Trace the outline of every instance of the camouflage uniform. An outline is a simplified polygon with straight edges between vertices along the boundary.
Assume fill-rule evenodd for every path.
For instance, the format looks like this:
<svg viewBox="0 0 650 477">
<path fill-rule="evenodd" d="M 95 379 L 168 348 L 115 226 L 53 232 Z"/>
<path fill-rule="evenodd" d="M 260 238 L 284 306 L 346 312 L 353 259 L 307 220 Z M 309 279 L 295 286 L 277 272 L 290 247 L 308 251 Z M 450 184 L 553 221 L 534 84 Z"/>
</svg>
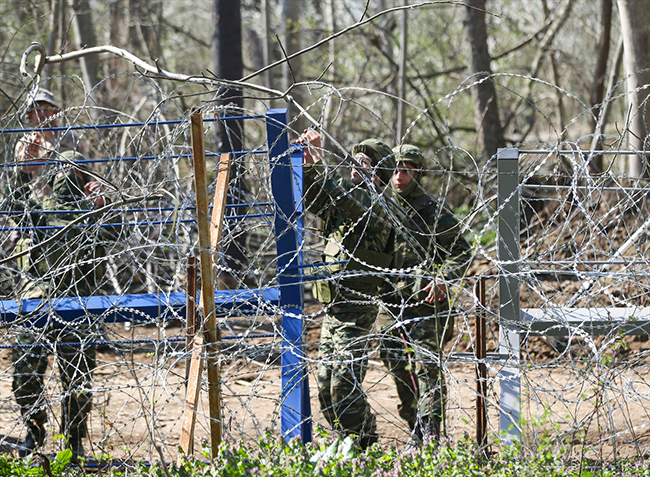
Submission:
<svg viewBox="0 0 650 477">
<path fill-rule="evenodd" d="M 40 124 L 34 125 L 49 128 L 53 126 L 54 130 L 34 131 L 21 137 L 16 143 L 14 149 L 14 157 L 17 162 L 41 162 L 60 159 L 59 151 L 75 151 L 86 157 L 87 153 L 86 145 L 74 131 L 57 128 L 57 121 L 60 117 L 58 112 L 52 117 L 45 120 Z M 51 194 L 50 186 L 44 179 L 47 175 L 43 172 L 49 167 L 45 165 L 37 165 L 31 174 L 36 179 L 32 181 L 29 173 L 18 167 L 18 179 L 13 190 L 7 191 L 9 198 L 8 202 L 21 209 L 26 207 L 18 202 L 30 197 L 46 197 Z M 23 118 L 31 111 L 38 109 L 38 104 L 47 104 L 56 111 L 61 110 L 55 103 L 53 93 L 40 87 L 36 92 L 29 92 L 26 108 Z M 1 244 L 7 253 L 12 252 L 20 238 L 20 232 L 16 230 Z M 39 144 L 35 149 L 30 149 L 30 144 Z M 44 118 L 36 118 L 37 121 Z M 7 222 L 12 223 L 11 219 Z"/>
<path fill-rule="evenodd" d="M 362 385 L 366 371 L 368 342 L 365 338 L 376 322 L 378 307 L 372 302 L 383 279 L 379 274 L 392 260 L 392 228 L 377 195 L 361 185 L 356 186 L 341 178 L 333 179 L 328 168 L 321 163 L 305 166 L 304 175 L 307 207 L 323 219 L 325 243 L 324 262 L 348 261 L 347 263 L 330 265 L 324 273 L 332 278 L 314 283 L 314 296 L 325 305 L 326 313 L 322 327 L 319 350 L 318 382 L 320 406 L 328 422 L 339 432 L 359 435 L 364 446 L 376 440 L 376 423 Z M 391 149 L 377 140 L 367 140 L 354 147 L 353 153 L 362 152 L 370 157 L 380 176 L 387 183 L 393 166 Z M 342 278 L 346 275 L 354 273 L 354 277 Z"/>
<path fill-rule="evenodd" d="M 87 158 L 87 152 L 86 145 L 74 131 L 61 129 L 35 131 L 20 138 L 15 146 L 14 155 L 17 162 L 30 161 L 45 161 L 57 158 L 60 151 L 75 151 Z M 57 126 L 57 121 L 60 117 L 60 108 L 56 103 L 53 94 L 48 90 L 39 87 L 36 91 L 29 92 L 23 118 L 31 112 L 39 110 L 43 105 L 56 113 L 51 117 L 46 118 L 42 117 L 30 118 L 36 122 L 44 121 L 37 126 L 49 128 Z M 37 152 L 33 156 L 28 153 L 28 144 L 38 142 Z M 39 166 L 40 171 L 46 168 Z"/>
<path fill-rule="evenodd" d="M 73 227 L 57 241 L 41 246 L 39 245 L 61 229 L 42 229 L 46 226 L 65 226 L 94 206 L 85 198 L 84 186 L 88 179 L 83 173 L 66 165 L 67 169 L 58 168 L 55 178 L 49 182 L 52 193 L 41 200 L 29 187 L 29 176 L 20 171 L 13 198 L 15 207 L 23 207 L 34 229 L 23 233 L 16 246 L 15 253 L 31 250 L 17 259 L 17 264 L 22 273 L 21 281 L 17 295 L 19 299 L 41 299 L 46 301 L 59 297 L 91 296 L 95 293 L 106 271 L 104 260 L 105 251 L 101 240 L 87 226 L 95 219 L 91 217 L 82 222 L 82 227 Z M 43 395 L 48 354 L 53 351 L 59 368 L 63 391 L 61 432 L 75 442 L 87 436 L 85 421 L 91 406 L 91 372 L 96 367 L 95 348 L 85 345 L 67 346 L 60 343 L 86 343 L 94 332 L 90 325 L 61 324 L 54 312 L 49 312 L 46 328 L 21 326 L 18 336 L 18 345 L 12 352 L 14 371 L 12 389 L 28 427 L 28 434 L 40 445 L 43 441 L 47 416 Z M 62 154 L 68 160 L 84 158 L 70 151 Z M 39 211 L 69 211 L 62 214 L 43 214 Z"/>
<path fill-rule="evenodd" d="M 460 233 L 459 224 L 450 212 L 422 188 L 419 182 L 424 164 L 424 158 L 420 151 L 413 146 L 404 145 L 401 149 L 395 148 L 396 161 L 410 162 L 417 168 L 411 181 L 402 191 L 397 191 L 392 183 L 396 201 L 408 216 L 403 222 L 404 228 L 396 234 L 395 251 L 397 266 L 403 270 L 392 293 L 386 295 L 388 314 L 382 314 L 379 324 L 384 332 L 380 347 L 380 354 L 396 383 L 399 399 L 398 409 L 400 415 L 421 438 L 423 421 L 428 421 L 425 433 L 439 435 L 445 395 L 443 376 L 438 364 L 440 353 L 444 345 L 453 336 L 453 317 L 448 298 L 432 305 L 424 301 L 428 293 L 422 289 L 435 277 L 447 280 L 462 277 L 469 266 L 470 246 Z"/>
</svg>

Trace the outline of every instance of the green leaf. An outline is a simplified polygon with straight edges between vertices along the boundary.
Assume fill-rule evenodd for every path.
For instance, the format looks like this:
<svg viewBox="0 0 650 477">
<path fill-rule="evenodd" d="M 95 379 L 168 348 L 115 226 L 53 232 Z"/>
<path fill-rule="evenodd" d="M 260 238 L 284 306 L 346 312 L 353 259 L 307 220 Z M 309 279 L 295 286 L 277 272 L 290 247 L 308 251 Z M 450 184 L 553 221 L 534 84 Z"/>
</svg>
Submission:
<svg viewBox="0 0 650 477">
<path fill-rule="evenodd" d="M 71 463 L 73 454 L 72 455 L 72 450 L 68 448 L 66 448 L 58 453 L 54 462 L 64 466 L 70 465 L 69 464 Z"/>
<path fill-rule="evenodd" d="M 343 459 L 350 459 L 354 457 L 356 453 L 356 447 L 354 439 L 353 440 L 351 436 L 347 436 L 343 441 L 339 449 L 338 455 Z"/>
</svg>

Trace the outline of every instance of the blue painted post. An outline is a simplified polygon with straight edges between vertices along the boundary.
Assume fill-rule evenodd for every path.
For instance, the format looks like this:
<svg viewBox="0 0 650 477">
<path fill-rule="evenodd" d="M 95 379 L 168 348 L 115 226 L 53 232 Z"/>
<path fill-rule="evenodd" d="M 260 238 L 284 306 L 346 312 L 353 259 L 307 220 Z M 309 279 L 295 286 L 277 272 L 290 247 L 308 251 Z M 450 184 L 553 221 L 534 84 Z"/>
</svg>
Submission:
<svg viewBox="0 0 650 477">
<path fill-rule="evenodd" d="M 274 225 L 277 244 L 278 279 L 280 291 L 280 306 L 282 310 L 282 353 L 281 358 L 282 382 L 281 430 L 285 438 L 301 437 L 304 443 L 311 441 L 311 416 L 309 396 L 308 378 L 304 362 L 303 325 L 303 286 L 299 267 L 302 261 L 300 246 L 302 238 L 302 208 L 301 204 L 302 192 L 302 171 L 300 167 L 293 167 L 298 158 L 291 155 L 288 134 L 286 109 L 274 109 L 266 111 L 266 119 L 269 162 L 271 174 L 271 184 L 276 211 Z"/>
</svg>

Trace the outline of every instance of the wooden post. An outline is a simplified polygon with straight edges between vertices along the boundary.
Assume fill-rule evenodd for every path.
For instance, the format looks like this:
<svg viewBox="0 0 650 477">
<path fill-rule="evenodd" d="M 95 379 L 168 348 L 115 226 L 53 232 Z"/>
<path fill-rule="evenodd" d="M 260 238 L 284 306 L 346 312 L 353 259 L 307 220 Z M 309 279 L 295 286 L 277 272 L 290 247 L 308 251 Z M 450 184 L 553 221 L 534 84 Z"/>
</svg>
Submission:
<svg viewBox="0 0 650 477">
<path fill-rule="evenodd" d="M 225 214 L 228 188 L 231 168 L 231 155 L 227 153 L 221 155 L 218 170 L 216 189 L 214 199 L 210 233 L 211 239 L 211 248 L 215 251 L 213 265 L 216 269 L 217 258 L 222 234 L 222 225 L 225 219 Z"/>
<path fill-rule="evenodd" d="M 195 346 L 195 340 L 197 333 L 196 313 L 197 283 L 197 259 L 193 256 L 187 257 L 186 281 L 186 352 L 190 353 L 190 358 L 186 360 L 186 393 L 189 388 L 190 377 L 190 372 L 196 350 L 198 360 L 200 360 L 200 346 Z M 187 422 L 189 426 L 181 435 L 187 435 L 186 443 L 181 442 L 181 446 L 187 455 L 193 454 L 194 442 L 194 424 L 195 426 L 194 412 L 195 404 L 198 399 L 198 394 L 195 393 L 193 401 L 189 403 L 186 401 L 183 424 L 185 425 L 185 413 L 190 412 L 191 414 Z M 202 359 L 200 363 L 202 369 Z"/>
<path fill-rule="evenodd" d="M 196 257 L 188 257 L 188 280 L 186 304 L 186 316 L 187 338 L 191 351 L 191 358 L 186 374 L 186 394 L 185 405 L 183 413 L 180 445 L 184 454 L 188 456 L 193 454 L 196 403 L 198 402 L 200 391 L 200 383 L 203 366 L 203 354 L 204 337 L 196 322 Z M 181 465 L 182 454 L 178 456 L 179 466 Z"/>
<path fill-rule="evenodd" d="M 486 445 L 487 437 L 487 416 L 486 412 L 485 399 L 487 392 L 487 369 L 485 361 L 486 357 L 486 325 L 485 308 L 486 304 L 485 277 L 480 277 L 477 281 L 475 287 L 475 294 L 477 298 L 475 333 L 475 337 L 476 341 L 475 345 L 477 365 L 476 368 L 476 377 L 477 381 L 476 390 L 476 426 L 477 444 L 480 449 Z"/>
<path fill-rule="evenodd" d="M 220 332 L 216 324 L 214 280 L 213 270 L 214 262 L 212 254 L 217 254 L 218 250 L 212 250 L 212 244 L 218 245 L 221 235 L 221 227 L 225 213 L 225 206 L 230 166 L 230 155 L 223 155 L 218 174 L 218 183 L 214 201 L 215 205 L 211 225 L 208 213 L 207 175 L 203 137 L 203 124 L 202 111 L 194 111 L 191 117 L 191 125 L 195 189 L 196 193 L 197 215 L 200 253 L 201 285 L 201 306 L 204 318 L 204 333 L 199 333 L 195 338 L 195 344 L 190 371 L 181 439 L 181 448 L 187 455 L 191 448 L 195 410 L 200 388 L 200 377 L 202 369 L 202 361 L 200 352 L 195 354 L 204 340 L 207 350 L 205 358 L 207 367 L 210 416 L 210 425 L 212 456 L 216 458 L 222 435 L 222 425 L 220 383 L 220 371 L 217 353 L 220 339 Z"/>
<path fill-rule="evenodd" d="M 196 323 L 196 311 L 197 259 L 193 256 L 187 257 L 186 282 L 186 351 L 191 352 L 193 345 L 193 341 L 197 332 Z M 188 361 L 186 376 L 186 382 L 189 375 L 189 363 Z"/>
</svg>

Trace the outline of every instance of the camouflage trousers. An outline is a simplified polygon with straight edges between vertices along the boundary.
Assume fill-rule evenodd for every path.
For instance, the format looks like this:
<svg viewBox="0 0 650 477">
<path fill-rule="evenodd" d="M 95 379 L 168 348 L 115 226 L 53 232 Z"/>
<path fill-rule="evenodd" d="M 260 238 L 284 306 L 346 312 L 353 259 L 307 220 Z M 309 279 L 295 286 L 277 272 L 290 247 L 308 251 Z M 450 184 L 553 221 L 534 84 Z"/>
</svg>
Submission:
<svg viewBox="0 0 650 477">
<path fill-rule="evenodd" d="M 12 358 L 14 369 L 12 387 L 14 395 L 23 417 L 27 423 L 29 432 L 38 432 L 43 433 L 47 419 L 47 405 L 44 392 L 49 353 L 53 354 L 59 370 L 63 397 L 61 401 L 62 410 L 61 433 L 73 439 L 85 438 L 87 434 L 86 420 L 92 404 L 92 372 L 96 366 L 96 352 L 94 347 L 85 345 L 77 346 L 64 344 L 83 343 L 91 333 L 88 325 L 75 327 L 35 328 L 29 332 L 22 332 L 17 336 L 18 346 L 12 349 Z"/>
<path fill-rule="evenodd" d="M 377 311 L 358 311 L 342 310 L 335 306 L 330 309 L 323 322 L 320 339 L 318 373 L 318 395 L 321 409 L 330 425 L 336 430 L 345 434 L 355 434 L 361 436 L 370 436 L 376 434 L 376 422 L 362 385 L 366 373 L 369 342 L 367 337 L 377 318 Z"/>
<path fill-rule="evenodd" d="M 446 390 L 443 373 L 438 363 L 440 351 L 444 344 L 445 330 L 448 326 L 454 326 L 447 323 L 451 318 L 448 311 L 436 314 L 431 307 L 419 307 L 415 309 L 407 309 L 397 320 L 387 313 L 381 313 L 378 324 L 381 331 L 380 348 L 380 356 L 395 381 L 399 399 L 398 410 L 400 417 L 406 421 L 412 430 L 419 418 L 439 416 L 443 418 Z"/>
</svg>

